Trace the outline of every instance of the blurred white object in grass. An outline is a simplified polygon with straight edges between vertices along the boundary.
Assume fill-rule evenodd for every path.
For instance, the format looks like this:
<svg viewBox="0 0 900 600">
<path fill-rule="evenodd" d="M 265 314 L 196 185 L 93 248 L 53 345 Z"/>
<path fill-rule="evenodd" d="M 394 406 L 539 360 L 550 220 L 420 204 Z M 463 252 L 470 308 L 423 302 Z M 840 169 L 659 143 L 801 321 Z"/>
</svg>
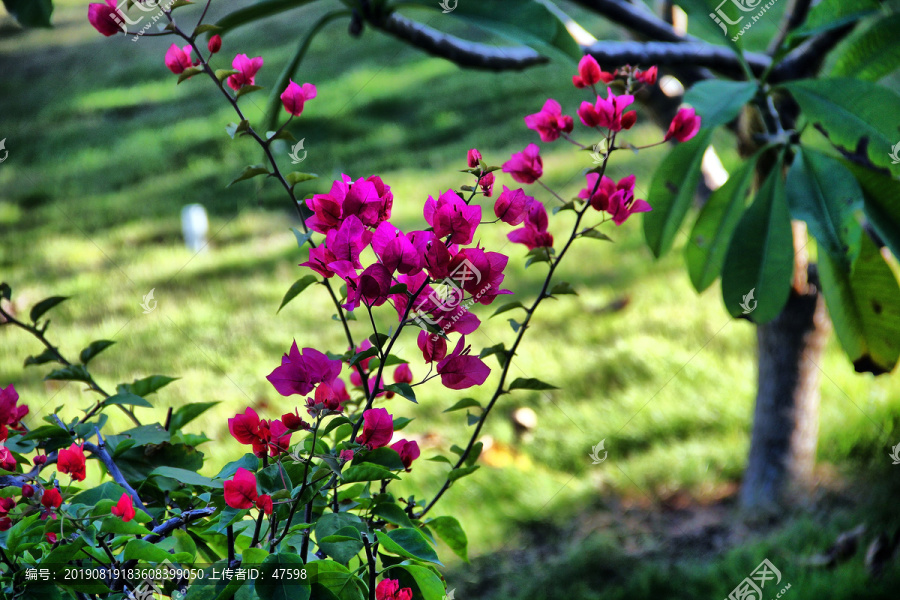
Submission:
<svg viewBox="0 0 900 600">
<path fill-rule="evenodd" d="M 198 252 L 205 249 L 207 245 L 207 235 L 209 228 L 209 224 L 206 210 L 201 204 L 188 204 L 181 211 L 182 230 L 185 242 L 188 248 L 194 252 Z"/>
</svg>

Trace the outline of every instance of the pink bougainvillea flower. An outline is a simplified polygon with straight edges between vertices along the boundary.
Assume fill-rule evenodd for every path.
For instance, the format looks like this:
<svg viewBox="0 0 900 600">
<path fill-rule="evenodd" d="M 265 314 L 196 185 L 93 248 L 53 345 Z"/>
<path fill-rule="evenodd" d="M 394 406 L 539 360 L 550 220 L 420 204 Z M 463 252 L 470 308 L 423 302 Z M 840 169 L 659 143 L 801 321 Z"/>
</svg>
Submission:
<svg viewBox="0 0 900 600">
<path fill-rule="evenodd" d="M 380 177 L 374 175 L 365 179 L 374 186 L 377 196 L 377 203 L 373 203 L 378 208 L 376 221 L 370 224 L 369 227 L 374 227 L 384 221 L 390 219 L 393 202 L 393 195 L 390 186 L 386 185 Z"/>
<path fill-rule="evenodd" d="M 4 532 L 8 530 L 12 527 L 12 520 L 8 517 L 0 518 L 0 532 Z"/>
<path fill-rule="evenodd" d="M 214 35 L 209 39 L 208 44 L 208 49 L 212 55 L 219 52 L 222 46 L 222 39 L 220 35 Z"/>
<path fill-rule="evenodd" d="M 287 112 L 294 116 L 300 116 L 304 108 L 305 102 L 315 98 L 317 94 L 316 86 L 309 83 L 305 83 L 301 86 L 290 79 L 290 83 L 280 97 L 284 107 Z"/>
<path fill-rule="evenodd" d="M 232 508 L 243 509 L 248 509 L 253 507 L 259 496 L 257 489 L 257 480 L 255 475 L 251 472 L 243 468 L 239 468 L 233 478 L 224 482 L 224 496 L 226 504 Z"/>
<path fill-rule="evenodd" d="M 227 85 L 236 91 L 247 85 L 254 85 L 255 81 L 255 76 L 263 65 L 264 61 L 262 57 L 256 57 L 251 59 L 245 54 L 240 54 L 235 57 L 232 63 L 232 68 L 239 73 L 230 75 L 227 80 Z"/>
<path fill-rule="evenodd" d="M 446 340 L 442 337 L 433 335 L 424 330 L 419 332 L 417 340 L 417 344 L 423 354 L 423 357 L 426 362 L 440 361 L 446 356 L 447 348 Z"/>
<path fill-rule="evenodd" d="M 63 449 L 58 452 L 57 465 L 60 473 L 68 474 L 74 481 L 83 481 L 86 477 L 86 459 L 81 446 L 72 443 L 68 449 Z"/>
<path fill-rule="evenodd" d="M 634 193 L 635 175 L 630 175 L 619 182 L 617 186 L 617 190 L 609 199 L 609 205 L 606 210 L 612 216 L 614 223 L 618 226 L 625 222 L 631 214 L 651 211 L 652 207 L 645 201 L 641 199 L 635 199 Z"/>
<path fill-rule="evenodd" d="M 15 508 L 16 504 L 15 499 L 11 498 L 0 498 L 0 516 L 6 516 L 9 512 Z"/>
<path fill-rule="evenodd" d="M 34 494 L 34 487 L 29 484 L 24 484 L 22 487 L 22 497 L 28 499 L 26 498 L 31 498 Z"/>
<path fill-rule="evenodd" d="M 337 228 L 341 221 L 343 200 L 347 190 L 347 184 L 343 181 L 334 181 L 328 194 L 316 194 L 311 198 L 306 200 L 307 206 L 314 214 L 307 219 L 307 225 L 314 231 L 325 234 L 331 229 Z"/>
<path fill-rule="evenodd" d="M 449 275 L 449 265 L 452 257 L 449 250 L 442 240 L 437 237 L 433 231 L 412 231 L 408 236 L 421 260 L 422 266 L 434 280 L 441 280 Z M 402 305 L 405 310 L 405 300 Z M 416 274 L 414 271 L 409 274 Z M 404 293 L 403 298 L 407 298 Z"/>
<path fill-rule="evenodd" d="M 375 592 L 376 600 L 412 600 L 413 596 L 411 588 L 399 588 L 399 580 L 383 579 L 376 587 Z"/>
<path fill-rule="evenodd" d="M 460 390 L 483 384 L 490 373 L 490 368 L 478 357 L 469 354 L 471 347 L 465 345 L 465 337 L 461 336 L 453 352 L 447 356 L 437 364 L 437 371 L 441 376 L 442 385 L 450 389 Z"/>
<path fill-rule="evenodd" d="M 403 363 L 396 368 L 393 374 L 393 379 L 395 383 L 412 383 L 413 379 L 413 375 L 408 363 Z"/>
<path fill-rule="evenodd" d="M 47 532 L 45 535 L 46 539 L 52 544 L 56 544 L 58 541 L 58 536 L 53 532 Z"/>
<path fill-rule="evenodd" d="M 693 138 L 698 132 L 701 126 L 701 117 L 697 114 L 693 108 L 681 108 L 672 121 L 666 134 L 664 139 L 667 141 L 673 138 L 680 142 L 684 142 Z"/>
<path fill-rule="evenodd" d="M 377 225 L 382 214 L 384 201 L 378 190 L 375 182 L 361 178 L 349 185 L 342 203 L 342 215 L 344 219 L 354 215 L 366 227 L 373 227 Z M 389 187 L 386 192 L 389 193 Z"/>
<path fill-rule="evenodd" d="M 288 396 L 296 394 L 305 395 L 312 391 L 317 384 L 327 381 L 332 381 L 339 376 L 342 366 L 341 361 L 337 359 L 331 360 L 324 354 L 312 348 L 304 348 L 301 355 L 295 340 L 288 353 L 283 356 L 281 364 L 266 378 L 282 396 Z"/>
<path fill-rule="evenodd" d="M 397 272 L 405 274 L 416 273 L 422 269 L 422 258 L 410 239 L 388 221 L 383 221 L 376 229 L 371 241 L 372 249 L 390 273 Z"/>
<path fill-rule="evenodd" d="M 58 518 L 53 509 L 58 509 L 62 504 L 62 496 L 58 489 L 52 488 L 44 491 L 41 498 L 41 504 L 44 508 L 41 515 L 41 520 L 46 520 L 47 518 L 56 519 Z"/>
<path fill-rule="evenodd" d="M 124 20 L 121 11 L 119 11 L 116 4 L 116 0 L 105 0 L 105 3 L 91 3 L 88 7 L 88 18 L 91 25 L 99 32 L 105 36 L 109 37 L 126 31 L 123 25 Z"/>
<path fill-rule="evenodd" d="M 194 65 L 190 56 L 192 49 L 190 45 L 186 45 L 183 49 L 178 47 L 176 44 L 172 44 L 166 53 L 165 58 L 165 65 L 175 74 L 180 74 Z"/>
<path fill-rule="evenodd" d="M 263 494 L 258 497 L 255 503 L 257 508 L 265 514 L 268 515 L 272 514 L 274 506 L 273 501 L 271 496 L 267 494 Z"/>
<path fill-rule="evenodd" d="M 358 436 L 357 441 L 366 446 L 371 450 L 377 448 L 386 446 L 390 441 L 393 434 L 393 418 L 385 408 L 377 408 L 364 411 L 363 416 L 364 421 L 362 433 Z"/>
<path fill-rule="evenodd" d="M 133 503 L 133 498 L 126 493 L 123 493 L 117 503 L 117 504 L 110 508 L 110 512 L 114 515 L 120 517 L 125 522 L 131 521 L 135 517 L 136 513 Z"/>
<path fill-rule="evenodd" d="M 552 99 L 548 99 L 539 112 L 525 117 L 524 119 L 527 127 L 537 132 L 543 142 L 552 142 L 559 138 L 562 133 L 571 133 L 574 124 L 572 117 L 567 115 L 563 115 L 560 104 L 556 101 Z"/>
<path fill-rule="evenodd" d="M 308 261 L 299 265 L 308 267 L 324 277 L 330 278 L 336 273 L 327 266 L 330 264 L 337 261 L 337 259 L 332 251 L 324 245 L 320 245 L 314 248 L 310 248 Z"/>
<path fill-rule="evenodd" d="M 29 413 L 29 409 L 26 405 L 17 406 L 19 396 L 15 389 L 14 385 L 11 384 L 5 388 L 0 388 L 0 442 L 5 441 L 8 437 L 8 429 L 23 431 L 20 421 Z"/>
<path fill-rule="evenodd" d="M 352 461 L 354 457 L 354 450 L 345 449 L 340 452 L 339 458 L 344 461 Z"/>
<path fill-rule="evenodd" d="M 407 471 L 409 470 L 412 462 L 420 456 L 420 451 L 417 442 L 404 439 L 400 439 L 389 447 L 398 452 L 402 462 Z"/>
<path fill-rule="evenodd" d="M 243 444 L 251 444 L 259 438 L 259 434 L 260 418 L 254 409 L 248 407 L 243 414 L 237 414 L 235 417 L 228 419 L 228 425 L 231 435 L 239 442 Z"/>
<path fill-rule="evenodd" d="M 449 237 L 449 243 L 465 245 L 471 243 L 476 229 L 481 220 L 482 210 L 478 205 L 468 205 L 454 190 L 446 190 L 436 201 L 430 195 L 424 206 L 424 218 L 433 229 L 436 236 L 440 238 Z"/>
<path fill-rule="evenodd" d="M 603 72 L 594 57 L 590 55 L 584 55 L 580 61 L 578 67 L 578 75 L 573 76 L 573 84 L 579 89 L 592 86 L 601 81 L 608 83 L 612 81 L 615 77 L 615 73 L 611 73 Z"/>
<path fill-rule="evenodd" d="M 288 451 L 290 443 L 291 431 L 280 420 L 276 419 L 271 421 L 265 420 L 260 421 L 258 438 L 252 442 L 253 453 L 259 457 L 265 456 L 267 452 L 274 457 L 279 455 Z"/>
<path fill-rule="evenodd" d="M 522 188 L 511 190 L 504 185 L 503 191 L 498 197 L 494 206 L 494 213 L 500 220 L 513 226 L 521 224 L 525 220 L 526 208 L 530 202 L 534 199 L 526 195 Z"/>
<path fill-rule="evenodd" d="M 45 455 L 37 454 L 32 460 L 33 464 L 37 466 L 43 466 L 47 461 L 47 456 Z"/>
<path fill-rule="evenodd" d="M 486 198 L 487 197 L 491 197 L 493 194 L 493 188 L 495 181 L 495 177 L 492 171 L 485 174 L 480 178 L 479 183 Z"/>
<path fill-rule="evenodd" d="M 523 227 L 510 232 L 507 237 L 511 242 L 524 244 L 530 250 L 543 247 L 551 247 L 553 244 L 553 238 L 552 234 L 548 232 L 548 219 L 545 207 L 542 202 L 535 200 L 529 203 Z"/>
<path fill-rule="evenodd" d="M 381 263 L 373 263 L 362 272 L 356 282 L 355 289 L 351 291 L 348 285 L 348 302 L 343 305 L 347 310 L 352 310 L 361 303 L 369 307 L 380 306 L 388 300 L 388 293 L 392 283 L 391 272 Z"/>
<path fill-rule="evenodd" d="M 284 425 L 289 429 L 294 430 L 309 430 L 312 426 L 301 418 L 296 408 L 293 413 L 286 413 L 282 415 L 281 420 Z M 319 388 L 323 387 L 326 384 L 321 384 Z"/>
<path fill-rule="evenodd" d="M 339 274 L 348 272 L 362 267 L 360 260 L 360 254 L 369 244 L 373 236 L 373 232 L 369 231 L 356 215 L 350 214 L 337 229 L 330 230 L 326 235 L 326 240 L 325 244 L 334 255 L 336 260 L 329 264 L 329 268 Z"/>
<path fill-rule="evenodd" d="M 527 184 L 532 184 L 543 175 L 543 164 L 539 147 L 532 143 L 527 146 L 522 152 L 513 154 L 509 161 L 505 162 L 502 168 L 503 172 L 509 173 L 516 182 Z"/>
<path fill-rule="evenodd" d="M 623 112 L 625 108 L 633 103 L 634 99 L 633 95 L 626 95 L 616 96 L 612 90 L 608 88 L 607 99 L 597 95 L 596 104 L 592 105 L 587 102 L 583 102 L 577 113 L 585 126 L 592 127 L 604 127 L 614 131 L 620 131 L 624 128 L 623 121 L 630 127 L 636 120 L 636 114 L 632 111 L 628 113 Z"/>
<path fill-rule="evenodd" d="M 657 75 L 658 73 L 657 66 L 653 66 L 645 71 L 641 71 L 640 69 L 636 69 L 634 74 L 634 78 L 638 81 L 647 85 L 654 85 L 657 80 Z"/>
<path fill-rule="evenodd" d="M 473 169 L 479 167 L 480 165 L 479 161 L 483 160 L 482 159 L 482 155 L 478 149 L 473 148 L 468 151 L 467 156 L 467 161 L 468 167 Z"/>
</svg>

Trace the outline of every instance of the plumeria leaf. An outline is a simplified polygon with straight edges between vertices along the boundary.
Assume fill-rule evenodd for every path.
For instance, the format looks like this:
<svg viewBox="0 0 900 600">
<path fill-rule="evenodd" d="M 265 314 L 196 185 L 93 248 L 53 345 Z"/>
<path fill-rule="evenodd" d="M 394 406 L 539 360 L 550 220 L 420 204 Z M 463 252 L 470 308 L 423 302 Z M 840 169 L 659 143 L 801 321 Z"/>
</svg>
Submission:
<svg viewBox="0 0 900 600">
<path fill-rule="evenodd" d="M 449 408 L 444 410 L 445 413 L 472 407 L 477 407 L 483 410 L 483 408 L 480 403 L 476 400 L 472 398 L 463 398 L 457 402 Z"/>
<path fill-rule="evenodd" d="M 509 390 L 521 389 L 536 390 L 550 390 L 559 389 L 557 387 L 535 378 L 517 378 L 509 385 Z"/>
<path fill-rule="evenodd" d="M 295 282 L 286 293 L 281 304 L 276 312 L 276 315 L 287 304 L 307 288 L 311 285 L 317 282 L 317 277 L 314 275 L 306 275 Z"/>
<path fill-rule="evenodd" d="M 413 388 L 407 383 L 397 383 L 384 386 L 387 391 L 392 391 L 401 396 L 414 403 L 418 403 Z"/>
<path fill-rule="evenodd" d="M 235 183 L 255 177 L 263 174 L 268 175 L 270 174 L 267 168 L 263 165 L 252 165 L 245 168 L 240 175 L 225 187 L 229 187 Z"/>
<path fill-rule="evenodd" d="M 758 85 L 755 81 L 748 82 L 742 81 L 706 80 L 693 85 L 684 96 L 684 102 L 694 108 L 696 112 L 702 119 L 702 127 L 711 130 L 736 118 L 745 104 L 749 103 L 756 93 Z"/>
<path fill-rule="evenodd" d="M 287 174 L 285 178 L 291 186 L 293 186 L 299 183 L 319 178 L 318 175 L 311 173 L 296 172 L 292 172 Z"/>
<path fill-rule="evenodd" d="M 80 360 L 82 364 L 87 365 L 89 361 L 104 350 L 115 344 L 115 341 L 105 340 L 98 340 L 93 342 L 87 347 L 80 352 Z"/>
<path fill-rule="evenodd" d="M 519 308 L 524 309 L 527 313 L 527 309 L 519 300 L 514 302 L 509 302 L 502 305 L 491 315 L 491 318 L 505 312 Z"/>
<path fill-rule="evenodd" d="M 29 315 L 32 323 L 36 323 L 44 314 L 56 306 L 69 298 L 70 297 L 54 296 L 45 299 L 37 303 L 31 310 Z"/>
</svg>

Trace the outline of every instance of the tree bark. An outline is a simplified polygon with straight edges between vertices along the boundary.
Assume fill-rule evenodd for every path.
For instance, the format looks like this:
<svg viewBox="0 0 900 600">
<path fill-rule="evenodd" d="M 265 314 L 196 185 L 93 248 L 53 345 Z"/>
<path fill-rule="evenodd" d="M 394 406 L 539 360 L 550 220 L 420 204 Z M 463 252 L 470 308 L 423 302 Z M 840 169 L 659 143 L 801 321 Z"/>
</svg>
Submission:
<svg viewBox="0 0 900 600">
<path fill-rule="evenodd" d="M 758 357 L 758 388 L 748 464 L 741 489 L 740 501 L 743 509 L 774 509 L 789 501 L 794 494 L 802 494 L 812 486 L 818 433 L 819 386 L 821 357 L 831 328 L 813 265 L 809 270 L 809 281 L 799 293 L 795 287 L 784 310 L 774 321 L 757 327 Z"/>
</svg>

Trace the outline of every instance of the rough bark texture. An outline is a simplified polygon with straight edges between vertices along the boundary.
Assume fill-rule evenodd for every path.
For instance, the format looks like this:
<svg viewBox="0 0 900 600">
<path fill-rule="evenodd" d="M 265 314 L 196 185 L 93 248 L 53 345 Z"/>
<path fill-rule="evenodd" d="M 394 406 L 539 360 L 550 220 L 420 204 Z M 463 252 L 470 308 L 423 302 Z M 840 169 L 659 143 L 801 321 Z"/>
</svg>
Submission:
<svg viewBox="0 0 900 600">
<path fill-rule="evenodd" d="M 819 382 L 821 358 L 830 327 L 823 299 L 818 290 L 816 274 L 812 271 L 804 294 L 793 290 L 784 311 L 773 321 L 757 328 L 758 352 L 758 386 L 749 460 L 741 491 L 741 505 L 748 509 L 774 508 L 785 502 L 791 493 L 802 492 L 812 484 L 818 433 Z"/>
</svg>

